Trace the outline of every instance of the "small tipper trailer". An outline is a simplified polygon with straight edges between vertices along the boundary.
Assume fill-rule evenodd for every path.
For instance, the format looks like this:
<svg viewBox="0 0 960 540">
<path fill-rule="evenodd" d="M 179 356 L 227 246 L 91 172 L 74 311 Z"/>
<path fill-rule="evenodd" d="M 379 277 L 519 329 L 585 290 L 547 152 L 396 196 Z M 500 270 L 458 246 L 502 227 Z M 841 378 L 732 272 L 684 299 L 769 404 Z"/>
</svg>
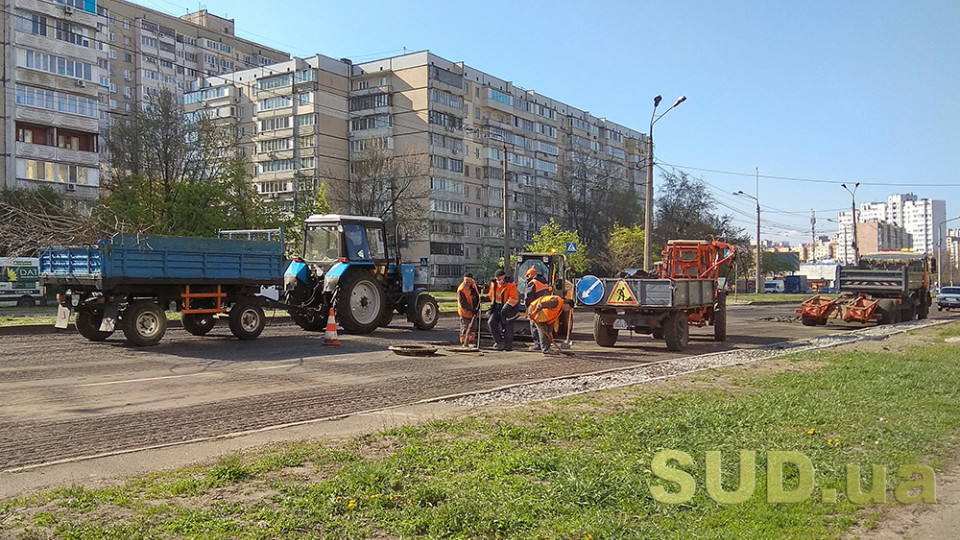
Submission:
<svg viewBox="0 0 960 540">
<path fill-rule="evenodd" d="M 803 324 L 808 326 L 825 325 L 828 319 L 835 318 L 848 322 L 889 324 L 914 319 L 925 319 L 928 315 L 931 303 L 929 288 L 929 276 L 933 263 L 929 256 L 912 252 L 890 251 L 862 255 L 857 266 L 839 267 L 837 273 L 838 297 L 818 295 L 807 299 L 796 312 L 800 316 Z"/>
<path fill-rule="evenodd" d="M 620 329 L 650 334 L 656 339 L 664 339 L 669 350 L 682 351 L 688 343 L 689 326 L 713 325 L 715 341 L 726 340 L 726 291 L 717 287 L 720 270 L 728 268 L 736 252 L 733 246 L 717 241 L 675 240 L 668 242 L 655 274 L 650 275 L 639 272 L 626 272 L 617 278 L 600 278 L 587 275 L 576 284 L 576 300 L 579 305 L 592 307 L 595 311 L 594 334 L 595 342 L 602 347 L 615 346 Z"/>
</svg>

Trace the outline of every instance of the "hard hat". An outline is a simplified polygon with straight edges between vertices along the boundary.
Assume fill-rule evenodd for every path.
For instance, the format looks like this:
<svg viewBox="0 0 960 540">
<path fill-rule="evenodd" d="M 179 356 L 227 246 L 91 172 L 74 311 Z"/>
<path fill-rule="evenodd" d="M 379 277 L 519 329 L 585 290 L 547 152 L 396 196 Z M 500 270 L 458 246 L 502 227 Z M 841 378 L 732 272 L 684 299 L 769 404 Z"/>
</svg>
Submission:
<svg viewBox="0 0 960 540">
<path fill-rule="evenodd" d="M 538 273 L 535 267 L 531 266 L 525 273 L 525 278 L 530 278 L 534 276 Z"/>
</svg>

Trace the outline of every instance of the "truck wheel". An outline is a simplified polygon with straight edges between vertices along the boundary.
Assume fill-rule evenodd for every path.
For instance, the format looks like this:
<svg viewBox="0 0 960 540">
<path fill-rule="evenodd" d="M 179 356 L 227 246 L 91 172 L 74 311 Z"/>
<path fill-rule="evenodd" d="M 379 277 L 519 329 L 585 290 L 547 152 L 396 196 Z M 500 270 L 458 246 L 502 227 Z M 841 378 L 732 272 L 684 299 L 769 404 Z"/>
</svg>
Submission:
<svg viewBox="0 0 960 540">
<path fill-rule="evenodd" d="M 304 330 L 314 332 L 325 330 L 326 324 L 326 319 L 322 316 L 320 312 L 315 312 L 307 315 L 291 313 L 291 317 L 294 322 Z"/>
<path fill-rule="evenodd" d="M 163 310 L 158 304 L 148 301 L 135 302 L 124 312 L 123 317 L 124 322 L 123 327 L 124 334 L 128 341 L 137 346 L 149 346 L 157 344 L 163 337 L 167 328 L 167 320 Z"/>
<path fill-rule="evenodd" d="M 19 298 L 16 305 L 19 308 L 31 308 L 35 306 L 35 302 L 33 298 L 29 296 L 24 296 Z"/>
<path fill-rule="evenodd" d="M 929 293 L 926 289 L 922 289 L 918 302 L 917 315 L 917 319 L 920 320 L 926 319 L 928 316 L 930 307 L 929 298 L 930 298 Z"/>
<path fill-rule="evenodd" d="M 99 342 L 104 340 L 111 336 L 114 332 L 104 332 L 99 330 L 102 322 L 103 311 L 81 311 L 76 313 L 76 326 L 79 333 L 85 338 L 91 341 Z"/>
<path fill-rule="evenodd" d="M 213 314 L 182 314 L 182 324 L 184 329 L 191 334 L 197 336 L 201 336 L 205 335 L 213 329 L 216 323 L 216 320 Z"/>
<path fill-rule="evenodd" d="M 804 326 L 815 326 L 819 324 L 819 323 L 818 319 L 806 317 L 801 317 L 801 321 Z"/>
<path fill-rule="evenodd" d="M 879 312 L 881 317 L 878 324 L 883 325 L 891 324 L 896 322 L 897 315 L 899 314 L 899 307 L 895 301 L 891 299 L 879 299 L 877 309 Z"/>
<path fill-rule="evenodd" d="M 687 316 L 681 312 L 672 312 L 663 320 L 664 333 L 667 349 L 671 351 L 681 351 L 688 345 L 689 331 L 689 326 Z"/>
<path fill-rule="evenodd" d="M 651 333 L 652 338 L 659 340 L 664 338 L 664 332 L 663 327 L 658 327 L 653 329 Z"/>
<path fill-rule="evenodd" d="M 430 330 L 435 327 L 439 319 L 439 310 L 437 302 L 432 295 L 421 295 L 417 301 L 417 309 L 414 324 L 417 329 L 424 330 Z"/>
<path fill-rule="evenodd" d="M 241 340 L 252 340 L 257 338 L 262 332 L 265 326 L 265 316 L 262 307 L 255 301 L 245 298 L 236 302 L 229 312 L 229 326 L 234 336 Z"/>
<path fill-rule="evenodd" d="M 714 307 L 713 322 L 714 336 L 714 340 L 720 342 L 727 340 L 727 321 L 725 301 L 726 296 L 724 294 L 720 294 L 717 299 L 717 303 Z"/>
<path fill-rule="evenodd" d="M 615 329 L 610 325 L 606 325 L 602 324 L 602 319 L 600 314 L 595 314 L 594 335 L 596 344 L 602 347 L 613 347 L 618 339 L 619 330 Z"/>
<path fill-rule="evenodd" d="M 364 334 L 372 332 L 378 327 L 385 304 L 385 297 L 383 289 L 379 282 L 366 272 L 354 272 L 347 275 L 336 293 L 337 298 L 336 313 L 338 321 L 347 333 Z"/>
</svg>

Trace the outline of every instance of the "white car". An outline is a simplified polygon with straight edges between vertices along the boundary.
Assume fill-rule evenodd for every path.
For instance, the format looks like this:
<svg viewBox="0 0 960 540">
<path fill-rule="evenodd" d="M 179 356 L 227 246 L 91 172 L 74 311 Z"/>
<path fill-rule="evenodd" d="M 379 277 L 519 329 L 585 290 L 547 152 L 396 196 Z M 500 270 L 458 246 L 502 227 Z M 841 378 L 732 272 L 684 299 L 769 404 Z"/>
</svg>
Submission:
<svg viewBox="0 0 960 540">
<path fill-rule="evenodd" d="M 941 289 L 935 300 L 939 311 L 960 308 L 960 287 L 946 286 Z"/>
</svg>

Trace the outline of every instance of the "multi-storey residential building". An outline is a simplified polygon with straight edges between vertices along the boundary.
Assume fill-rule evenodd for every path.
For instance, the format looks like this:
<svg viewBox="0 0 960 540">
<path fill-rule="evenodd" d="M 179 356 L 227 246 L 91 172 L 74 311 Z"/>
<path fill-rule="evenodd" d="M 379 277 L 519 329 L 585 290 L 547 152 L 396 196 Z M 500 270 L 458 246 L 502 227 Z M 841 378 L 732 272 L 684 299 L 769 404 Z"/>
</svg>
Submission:
<svg viewBox="0 0 960 540">
<path fill-rule="evenodd" d="M 0 185 L 10 188 L 29 187 L 41 185 L 57 186 L 79 199 L 96 199 L 99 188 L 99 85 L 107 55 L 106 48 L 99 40 L 102 18 L 97 15 L 95 2 L 88 0 L 61 0 L 57 2 L 37 0 L 6 0 L 0 17 L 3 37 L 0 47 L 4 67 L 2 108 L 0 114 L 3 136 L 0 146 Z"/>
<path fill-rule="evenodd" d="M 0 102 L 0 126 L 4 135 L 0 145 L 0 184 L 10 187 L 57 186 L 79 199 L 96 199 L 99 195 L 101 138 L 111 124 L 120 121 L 164 87 L 179 95 L 194 88 L 197 78 L 287 60 L 290 54 L 234 36 L 234 22 L 202 11 L 179 18 L 120 0 L 5 0 L 0 15 L 0 55 L 7 72 L 1 83 L 4 97 Z"/>
<path fill-rule="evenodd" d="M 914 241 L 912 236 L 905 227 L 871 217 L 869 220 L 858 219 L 856 232 L 857 244 L 857 253 L 862 254 L 885 250 L 900 250 L 914 247 Z M 837 235 L 837 260 L 843 264 L 854 264 L 853 237 L 853 230 L 850 212 L 842 212 L 838 218 L 840 230 Z"/>
<path fill-rule="evenodd" d="M 357 156 L 366 144 L 377 144 L 399 154 L 425 156 L 428 167 L 425 177 L 430 230 L 427 237 L 413 243 L 404 255 L 409 260 L 426 261 L 430 284 L 447 285 L 455 283 L 465 271 L 479 266 L 483 260 L 503 256 L 503 153 L 505 147 L 508 176 L 507 206 L 512 249 L 521 248 L 550 218 L 560 215 L 554 199 L 543 194 L 557 191 L 563 167 L 575 162 L 602 169 L 623 186 L 632 186 L 642 200 L 645 171 L 638 166 L 646 148 L 646 135 L 488 74 L 460 62 L 452 62 L 426 51 L 356 65 L 351 75 L 350 142 L 352 156 Z"/>
<path fill-rule="evenodd" d="M 348 178 L 348 101 L 350 64 L 320 55 L 309 58 L 292 60 L 272 65 L 204 79 L 201 89 L 184 95 L 185 108 L 188 112 L 202 114 L 232 126 L 236 130 L 243 153 L 249 158 L 249 172 L 258 191 L 265 199 L 278 202 L 292 210 L 302 202 L 299 197 L 313 196 L 321 182 L 337 182 Z"/>
<path fill-rule="evenodd" d="M 939 228 L 946 218 L 945 201 L 932 199 L 919 199 L 914 193 L 890 195 L 885 203 L 881 202 L 861 203 L 859 211 L 859 223 L 874 220 L 885 222 L 903 227 L 912 236 L 913 242 L 912 248 L 920 252 L 929 253 L 934 253 L 939 242 Z M 850 212 L 841 212 L 840 217 L 841 223 L 850 223 Z"/>
</svg>

